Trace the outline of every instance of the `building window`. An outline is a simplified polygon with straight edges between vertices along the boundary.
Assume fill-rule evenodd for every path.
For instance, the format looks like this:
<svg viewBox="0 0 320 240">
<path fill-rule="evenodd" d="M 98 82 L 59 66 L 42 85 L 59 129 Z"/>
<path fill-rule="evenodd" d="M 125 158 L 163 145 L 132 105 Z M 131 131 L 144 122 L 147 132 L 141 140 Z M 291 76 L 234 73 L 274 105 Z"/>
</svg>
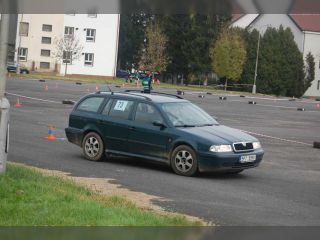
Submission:
<svg viewBox="0 0 320 240">
<path fill-rule="evenodd" d="M 97 14 L 88 14 L 88 17 L 93 18 L 97 18 Z"/>
<path fill-rule="evenodd" d="M 63 63 L 73 64 L 72 63 L 72 52 L 68 51 L 64 51 L 63 54 Z"/>
<path fill-rule="evenodd" d="M 18 52 L 19 54 L 19 61 L 27 61 L 28 49 L 26 48 L 19 48 Z"/>
<path fill-rule="evenodd" d="M 87 66 L 93 66 L 94 58 L 94 54 L 92 53 L 85 53 L 85 58 L 84 65 Z"/>
<path fill-rule="evenodd" d="M 19 33 L 20 36 L 28 36 L 29 28 L 29 23 L 25 22 L 20 22 L 20 26 Z"/>
<path fill-rule="evenodd" d="M 42 26 L 42 31 L 48 32 L 52 32 L 52 25 L 44 24 Z"/>
<path fill-rule="evenodd" d="M 320 90 L 320 80 L 318 80 L 317 89 L 318 90 Z"/>
<path fill-rule="evenodd" d="M 94 42 L 95 40 L 96 30 L 94 29 L 86 29 L 86 41 L 89 42 Z"/>
<path fill-rule="evenodd" d="M 40 62 L 40 69 L 50 69 L 50 63 L 48 62 Z"/>
<path fill-rule="evenodd" d="M 51 44 L 51 37 L 42 37 L 42 42 L 41 40 L 42 44 Z"/>
<path fill-rule="evenodd" d="M 65 36 L 66 37 L 72 37 L 74 34 L 74 27 L 65 27 L 65 34 L 64 32 Z"/>
<path fill-rule="evenodd" d="M 51 53 L 51 51 L 50 50 L 42 49 L 41 50 L 41 56 L 50 57 Z"/>
</svg>

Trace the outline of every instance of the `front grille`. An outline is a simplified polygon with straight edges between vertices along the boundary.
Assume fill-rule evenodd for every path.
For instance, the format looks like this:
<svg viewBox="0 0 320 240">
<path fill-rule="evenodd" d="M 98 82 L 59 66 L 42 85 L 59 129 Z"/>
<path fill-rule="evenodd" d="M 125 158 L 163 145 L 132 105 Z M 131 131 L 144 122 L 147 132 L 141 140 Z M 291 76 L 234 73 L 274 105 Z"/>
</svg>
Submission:
<svg viewBox="0 0 320 240">
<path fill-rule="evenodd" d="M 233 146 L 235 152 L 240 152 L 249 151 L 253 150 L 253 144 L 249 142 L 241 142 L 239 143 L 234 143 Z"/>
</svg>

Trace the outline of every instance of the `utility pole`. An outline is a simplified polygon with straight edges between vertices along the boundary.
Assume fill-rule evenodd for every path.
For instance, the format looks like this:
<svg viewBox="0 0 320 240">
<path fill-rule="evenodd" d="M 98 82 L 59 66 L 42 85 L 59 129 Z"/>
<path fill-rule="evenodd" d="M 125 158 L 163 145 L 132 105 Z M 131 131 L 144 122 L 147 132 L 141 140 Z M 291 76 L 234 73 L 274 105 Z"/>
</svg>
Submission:
<svg viewBox="0 0 320 240">
<path fill-rule="evenodd" d="M 5 96 L 6 81 L 7 75 L 7 64 L 8 46 L 9 32 L 10 14 L 1 14 L 0 33 L 0 174 L 4 173 L 6 169 L 6 165 L 7 157 L 9 146 L 9 113 L 10 105 L 8 101 Z"/>
<path fill-rule="evenodd" d="M 256 87 L 257 73 L 258 65 L 259 55 L 260 43 L 261 35 L 259 31 L 258 41 L 257 50 L 256 59 L 255 68 L 254 83 L 252 89 L 252 94 L 256 94 Z"/>
</svg>

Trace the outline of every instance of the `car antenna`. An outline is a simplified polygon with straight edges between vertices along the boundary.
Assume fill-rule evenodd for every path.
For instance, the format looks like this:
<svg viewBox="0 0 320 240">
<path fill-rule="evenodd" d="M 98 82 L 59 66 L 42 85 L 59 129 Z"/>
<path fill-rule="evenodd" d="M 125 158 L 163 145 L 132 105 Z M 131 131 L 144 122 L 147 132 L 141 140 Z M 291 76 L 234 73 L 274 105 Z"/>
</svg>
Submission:
<svg viewBox="0 0 320 240">
<path fill-rule="evenodd" d="M 109 85 L 107 85 L 108 88 L 112 95 L 115 93 L 111 90 L 111 89 Z"/>
</svg>

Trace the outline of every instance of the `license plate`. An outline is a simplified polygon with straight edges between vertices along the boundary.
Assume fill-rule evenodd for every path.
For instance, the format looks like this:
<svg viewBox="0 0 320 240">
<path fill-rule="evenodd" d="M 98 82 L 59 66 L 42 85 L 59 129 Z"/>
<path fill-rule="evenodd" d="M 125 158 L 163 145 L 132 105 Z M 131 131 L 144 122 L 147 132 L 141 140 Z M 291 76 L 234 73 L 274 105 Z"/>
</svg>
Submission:
<svg viewBox="0 0 320 240">
<path fill-rule="evenodd" d="M 256 160 L 256 155 L 248 155 L 244 156 L 241 156 L 240 159 L 240 163 L 244 163 L 253 162 Z"/>
</svg>

